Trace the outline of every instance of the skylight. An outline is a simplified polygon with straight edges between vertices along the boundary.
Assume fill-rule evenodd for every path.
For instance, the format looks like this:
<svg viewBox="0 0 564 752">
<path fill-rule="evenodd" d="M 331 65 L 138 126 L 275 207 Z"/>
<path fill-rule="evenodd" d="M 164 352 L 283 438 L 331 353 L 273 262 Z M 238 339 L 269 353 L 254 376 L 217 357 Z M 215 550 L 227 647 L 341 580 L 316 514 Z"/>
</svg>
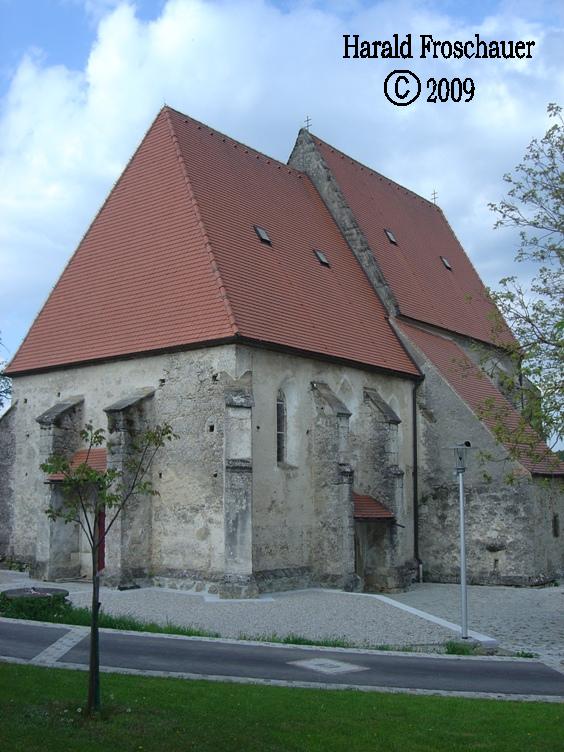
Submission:
<svg viewBox="0 0 564 752">
<path fill-rule="evenodd" d="M 262 242 L 269 245 L 272 245 L 272 242 L 266 230 L 259 226 L 255 225 L 254 228 L 257 235 Z"/>
<path fill-rule="evenodd" d="M 452 271 L 452 267 L 450 263 L 446 257 L 442 256 L 440 256 L 440 258 L 445 267 L 449 270 Z"/>
<path fill-rule="evenodd" d="M 395 236 L 391 230 L 387 229 L 384 230 L 384 231 L 390 243 L 397 245 L 398 244 L 396 239 Z"/>
<path fill-rule="evenodd" d="M 317 258 L 321 265 L 328 267 L 332 266 L 331 265 L 326 256 L 322 251 L 315 249 L 314 252 Z"/>
</svg>

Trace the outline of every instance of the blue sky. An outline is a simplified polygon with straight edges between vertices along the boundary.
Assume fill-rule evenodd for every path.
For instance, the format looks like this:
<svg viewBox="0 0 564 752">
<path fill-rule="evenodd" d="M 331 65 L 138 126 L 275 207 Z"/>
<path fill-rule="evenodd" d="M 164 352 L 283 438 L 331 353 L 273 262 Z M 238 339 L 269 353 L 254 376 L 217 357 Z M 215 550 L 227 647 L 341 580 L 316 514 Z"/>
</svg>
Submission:
<svg viewBox="0 0 564 752">
<path fill-rule="evenodd" d="M 495 231 L 487 204 L 504 196 L 503 174 L 519 163 L 529 140 L 547 130 L 546 104 L 564 99 L 564 6 L 558 2 L 427 2 L 419 0 L 300 2 L 173 0 L 0 0 L 0 332 L 6 347 L 4 358 L 11 357 L 94 215 L 160 107 L 165 102 L 284 161 L 307 114 L 314 120 L 312 130 L 330 143 L 429 198 L 435 189 L 441 206 L 484 280 L 491 284 L 509 273 L 528 273 L 513 264 L 515 238 L 510 231 Z M 369 39 L 386 39 L 394 33 L 431 34 L 440 39 L 470 39 L 476 32 L 489 39 L 535 39 L 535 52 L 531 61 L 412 61 L 409 66 L 424 79 L 431 76 L 472 76 L 477 94 L 471 103 L 436 105 L 420 101 L 407 108 L 395 108 L 382 95 L 383 80 L 392 67 L 389 61 L 343 61 L 341 35 L 358 33 Z"/>
<path fill-rule="evenodd" d="M 33 49 L 40 50 L 46 63 L 52 65 L 62 64 L 75 69 L 84 67 L 97 31 L 97 23 L 106 11 L 111 9 L 116 3 L 111 0 L 87 3 L 82 0 L 0 0 L 0 93 L 5 92 L 11 78 L 23 55 Z M 501 5 L 494 0 L 466 3 L 445 0 L 432 4 L 435 8 L 469 21 L 478 21 L 486 15 L 495 11 Z M 167 0 L 136 0 L 137 17 L 146 21 L 153 20 L 159 16 Z M 527 17 L 553 21 L 558 17 L 558 5 L 535 4 L 527 10 Z M 338 7 L 343 18 L 352 13 L 352 8 L 360 6 L 368 7 L 374 3 L 351 3 L 348 9 L 346 3 L 320 3 L 312 4 L 318 7 Z M 299 4 L 294 2 L 273 3 L 288 13 Z"/>
<path fill-rule="evenodd" d="M 5 92 L 15 71 L 23 56 L 31 51 L 37 51 L 47 65 L 64 65 L 74 69 L 84 68 L 97 32 L 97 24 L 104 12 L 114 6 L 112 2 L 97 2 L 87 3 L 80 0 L 0 0 L 0 95 Z M 158 17 L 165 0 L 136 0 L 137 16 L 145 21 Z"/>
</svg>

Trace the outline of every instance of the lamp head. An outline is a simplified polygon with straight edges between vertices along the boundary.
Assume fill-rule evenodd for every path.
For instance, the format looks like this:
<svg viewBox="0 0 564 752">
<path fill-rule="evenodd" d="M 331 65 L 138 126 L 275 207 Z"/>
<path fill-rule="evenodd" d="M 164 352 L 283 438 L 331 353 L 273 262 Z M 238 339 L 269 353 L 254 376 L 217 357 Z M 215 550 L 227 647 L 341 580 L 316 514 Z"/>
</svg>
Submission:
<svg viewBox="0 0 564 752">
<path fill-rule="evenodd" d="M 457 473 L 463 473 L 466 468 L 466 453 L 469 448 L 471 448 L 471 442 L 467 440 L 461 443 L 460 443 L 453 447 L 455 456 L 455 467 Z"/>
</svg>

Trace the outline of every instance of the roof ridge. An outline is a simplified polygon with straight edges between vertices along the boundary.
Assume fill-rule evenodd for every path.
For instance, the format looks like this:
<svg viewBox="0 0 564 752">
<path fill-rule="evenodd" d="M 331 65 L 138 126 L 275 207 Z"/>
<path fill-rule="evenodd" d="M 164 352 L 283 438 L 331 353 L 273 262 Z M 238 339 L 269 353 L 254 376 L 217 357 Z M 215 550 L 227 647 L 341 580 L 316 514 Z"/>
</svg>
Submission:
<svg viewBox="0 0 564 752">
<path fill-rule="evenodd" d="M 403 190 L 407 193 L 424 202 L 433 208 L 439 211 L 444 215 L 440 207 L 436 204 L 412 190 L 363 163 L 312 133 L 311 135 L 314 139 L 353 162 L 358 166 L 366 170 L 393 185 Z"/>
<path fill-rule="evenodd" d="M 260 151 L 249 145 L 215 128 L 174 108 L 169 105 L 165 105 L 163 109 L 168 110 L 188 121 L 194 122 L 197 126 L 204 128 L 226 140 L 247 150 L 275 164 L 279 167 L 287 169 L 291 173 L 301 176 L 305 176 L 305 173 L 270 155 Z"/>
<path fill-rule="evenodd" d="M 401 312 L 395 317 L 399 323 L 403 323 L 415 329 L 428 333 L 446 340 L 458 343 L 453 337 L 463 337 L 481 346 L 485 345 L 496 348 L 498 346 L 487 340 L 481 339 L 474 335 L 469 335 L 458 331 L 454 329 L 449 329 L 437 324 L 426 321 L 423 319 L 418 319 L 410 315 Z"/>
<path fill-rule="evenodd" d="M 238 326 L 230 303 L 228 297 L 227 291 L 220 273 L 213 251 L 201 214 L 180 148 L 178 139 L 168 110 L 172 108 L 164 108 L 166 120 L 169 127 L 171 139 L 174 146 L 187 191 L 189 200 L 195 215 L 198 226 L 201 232 L 205 248 L 207 252 L 212 273 L 216 280 L 220 296 L 223 302 L 226 312 L 233 334 L 238 334 Z"/>
</svg>

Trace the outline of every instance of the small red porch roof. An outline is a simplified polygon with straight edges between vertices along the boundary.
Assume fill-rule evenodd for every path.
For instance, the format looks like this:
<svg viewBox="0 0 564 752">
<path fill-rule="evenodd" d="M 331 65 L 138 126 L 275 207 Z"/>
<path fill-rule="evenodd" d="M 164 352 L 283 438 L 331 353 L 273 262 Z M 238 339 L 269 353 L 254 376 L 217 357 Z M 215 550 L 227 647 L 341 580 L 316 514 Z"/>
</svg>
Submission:
<svg viewBox="0 0 564 752">
<path fill-rule="evenodd" d="M 353 491 L 354 513 L 354 518 L 358 520 L 363 520 L 367 521 L 374 520 L 391 520 L 395 519 L 395 515 L 383 503 L 368 495 L 359 494 Z"/>
<path fill-rule="evenodd" d="M 101 472 L 105 471 L 107 466 L 107 449 L 98 447 L 96 448 L 78 450 L 73 456 L 71 460 L 71 469 L 75 469 L 80 465 L 86 462 L 88 466 L 94 470 Z M 48 481 L 63 481 L 65 476 L 61 473 L 56 473 L 48 476 Z"/>
</svg>

